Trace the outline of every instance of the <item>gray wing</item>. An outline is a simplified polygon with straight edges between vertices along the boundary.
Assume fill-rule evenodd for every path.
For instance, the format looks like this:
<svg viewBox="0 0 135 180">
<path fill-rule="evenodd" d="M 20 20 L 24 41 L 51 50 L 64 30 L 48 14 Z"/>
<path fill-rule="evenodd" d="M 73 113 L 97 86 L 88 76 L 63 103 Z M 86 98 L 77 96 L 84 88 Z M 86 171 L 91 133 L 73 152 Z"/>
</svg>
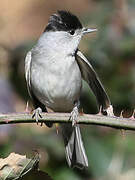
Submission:
<svg viewBox="0 0 135 180">
<path fill-rule="evenodd" d="M 102 111 L 106 110 L 110 105 L 111 104 L 108 96 L 105 90 L 96 73 L 91 65 L 82 53 L 78 50 L 76 54 L 76 59 L 80 69 L 82 76 L 82 77 L 89 85 L 96 97 L 99 107 L 103 108 L 102 109 Z"/>
<path fill-rule="evenodd" d="M 30 80 L 30 69 L 32 56 L 32 52 L 30 51 L 29 51 L 26 56 L 25 61 L 25 76 L 27 84 L 27 88 L 30 96 L 33 102 L 34 107 L 36 108 L 40 107 L 41 108 L 43 112 L 47 112 L 47 111 L 44 104 L 42 104 L 34 94 L 34 92 L 32 90 Z"/>
<path fill-rule="evenodd" d="M 29 51 L 26 56 L 25 61 L 25 76 L 27 84 L 28 91 L 31 98 L 33 102 L 33 104 L 35 108 L 36 109 L 40 107 L 42 110 L 42 112 L 47 112 L 47 110 L 44 104 L 41 103 L 35 95 L 33 91 L 32 90 L 30 80 L 30 69 L 31 65 L 32 53 L 33 52 Z M 48 127 L 52 127 L 53 124 L 51 122 L 47 122 L 45 123 Z"/>
<path fill-rule="evenodd" d="M 32 55 L 31 51 L 29 51 L 26 56 L 25 61 L 25 76 L 27 84 L 28 91 L 30 96 L 31 96 L 30 89 L 31 85 L 30 84 L 30 71 L 31 57 L 31 53 Z"/>
</svg>

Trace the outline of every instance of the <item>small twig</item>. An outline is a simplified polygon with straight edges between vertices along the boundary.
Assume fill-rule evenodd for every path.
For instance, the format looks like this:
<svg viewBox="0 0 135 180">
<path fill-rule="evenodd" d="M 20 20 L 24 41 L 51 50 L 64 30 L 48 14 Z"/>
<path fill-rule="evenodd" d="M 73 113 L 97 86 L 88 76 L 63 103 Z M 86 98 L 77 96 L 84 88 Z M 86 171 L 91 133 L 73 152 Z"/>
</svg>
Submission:
<svg viewBox="0 0 135 180">
<path fill-rule="evenodd" d="M 97 125 L 109 127 L 120 129 L 131 130 L 135 130 L 135 120 L 128 118 L 114 117 L 99 115 L 91 115 L 85 114 L 83 115 L 78 117 L 78 124 Z M 0 114 L 0 125 L 5 124 L 9 124 L 26 123 L 36 123 L 35 119 L 33 119 L 31 114 L 23 113 L 16 113 L 14 114 Z M 68 113 L 42 113 L 42 119 L 39 119 L 39 122 L 45 122 L 62 123 L 71 123 L 69 120 L 70 114 Z"/>
</svg>

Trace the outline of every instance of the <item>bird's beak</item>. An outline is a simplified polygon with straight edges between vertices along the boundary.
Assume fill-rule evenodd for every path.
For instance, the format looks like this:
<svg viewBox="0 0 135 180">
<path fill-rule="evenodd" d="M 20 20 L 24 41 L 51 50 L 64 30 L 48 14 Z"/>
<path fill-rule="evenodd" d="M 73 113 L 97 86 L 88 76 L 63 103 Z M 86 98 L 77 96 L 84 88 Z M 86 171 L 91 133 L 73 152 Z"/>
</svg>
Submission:
<svg viewBox="0 0 135 180">
<path fill-rule="evenodd" d="M 85 28 L 82 29 L 82 34 L 84 35 L 88 33 L 91 33 L 97 31 L 97 29 Z"/>
</svg>

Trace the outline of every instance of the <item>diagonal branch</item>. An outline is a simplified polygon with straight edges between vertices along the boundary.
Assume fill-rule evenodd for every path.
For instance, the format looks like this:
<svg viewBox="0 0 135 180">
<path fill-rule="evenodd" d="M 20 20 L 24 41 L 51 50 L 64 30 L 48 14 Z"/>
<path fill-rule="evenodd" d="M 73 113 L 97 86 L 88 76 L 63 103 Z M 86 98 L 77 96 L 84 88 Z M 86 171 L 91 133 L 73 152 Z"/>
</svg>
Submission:
<svg viewBox="0 0 135 180">
<path fill-rule="evenodd" d="M 135 119 L 127 118 L 113 117 L 100 115 L 96 115 L 84 114 L 85 115 L 80 115 L 78 118 L 78 122 L 79 124 L 96 125 L 104 126 L 119 129 L 131 130 L 135 130 Z M 12 114 L 12 113 L 10 114 L 0 114 L 0 125 L 4 124 L 8 124 L 27 123 L 36 123 L 35 119 L 33 119 L 31 114 L 25 113 L 16 113 Z M 39 119 L 39 122 L 45 122 L 62 123 L 68 123 L 70 122 L 69 119 L 70 114 L 68 113 L 42 113 L 42 119 Z"/>
</svg>

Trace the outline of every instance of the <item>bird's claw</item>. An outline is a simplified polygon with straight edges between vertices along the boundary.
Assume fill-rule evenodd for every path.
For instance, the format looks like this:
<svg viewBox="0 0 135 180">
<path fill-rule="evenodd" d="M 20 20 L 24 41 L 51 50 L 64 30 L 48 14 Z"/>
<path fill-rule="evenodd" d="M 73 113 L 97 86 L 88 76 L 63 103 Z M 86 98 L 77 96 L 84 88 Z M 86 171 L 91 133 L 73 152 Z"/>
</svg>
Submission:
<svg viewBox="0 0 135 180">
<path fill-rule="evenodd" d="M 38 122 L 39 118 L 42 118 L 41 113 L 42 113 L 42 109 L 39 107 L 33 111 L 33 112 L 32 118 L 36 117 L 35 118 L 38 126 Z M 42 127 L 42 122 L 41 125 Z"/>
<path fill-rule="evenodd" d="M 108 116 L 114 116 L 113 110 L 113 106 L 111 104 L 107 109 L 106 111 Z"/>
<path fill-rule="evenodd" d="M 78 108 L 79 107 L 75 106 L 72 111 L 70 115 L 70 119 L 72 122 L 72 126 L 76 126 L 74 125 L 77 124 L 77 119 L 79 112 L 78 113 Z"/>
</svg>

